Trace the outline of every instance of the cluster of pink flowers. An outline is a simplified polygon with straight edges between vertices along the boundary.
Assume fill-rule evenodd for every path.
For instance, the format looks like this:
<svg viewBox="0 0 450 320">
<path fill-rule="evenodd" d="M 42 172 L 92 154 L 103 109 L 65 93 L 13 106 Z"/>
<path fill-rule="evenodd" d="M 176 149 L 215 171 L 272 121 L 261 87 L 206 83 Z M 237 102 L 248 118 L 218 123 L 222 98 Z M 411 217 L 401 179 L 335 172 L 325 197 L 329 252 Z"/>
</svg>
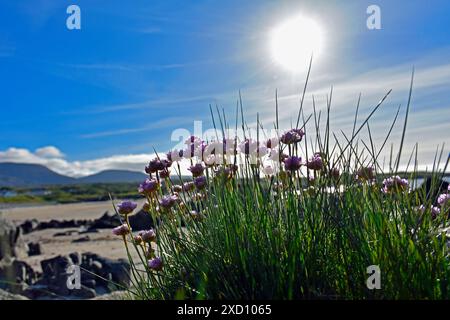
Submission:
<svg viewBox="0 0 450 320">
<path fill-rule="evenodd" d="M 408 190 L 409 184 L 407 179 L 402 179 L 401 177 L 397 176 L 393 176 L 386 179 L 384 179 L 383 184 L 382 192 L 388 194 L 386 193 L 390 193 L 398 191 L 403 191 Z"/>
</svg>

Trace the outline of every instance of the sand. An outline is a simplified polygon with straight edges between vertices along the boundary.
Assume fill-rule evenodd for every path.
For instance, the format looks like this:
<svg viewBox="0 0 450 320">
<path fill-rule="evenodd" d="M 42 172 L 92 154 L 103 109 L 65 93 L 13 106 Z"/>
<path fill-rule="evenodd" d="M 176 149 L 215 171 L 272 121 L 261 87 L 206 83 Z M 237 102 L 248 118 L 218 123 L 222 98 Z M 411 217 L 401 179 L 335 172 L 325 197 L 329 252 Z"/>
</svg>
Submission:
<svg viewBox="0 0 450 320">
<path fill-rule="evenodd" d="M 36 231 L 22 236 L 26 242 L 37 242 L 41 244 L 42 254 L 35 256 L 21 258 L 33 267 L 36 271 L 41 271 L 40 261 L 46 259 L 59 255 L 65 255 L 75 252 L 92 252 L 111 259 L 127 258 L 126 252 L 121 238 L 112 235 L 111 230 L 105 229 L 99 229 L 98 232 L 92 233 L 79 234 L 77 229 L 47 229 Z M 3 216 L 16 223 L 20 223 L 28 219 L 36 219 L 39 221 L 48 221 L 52 219 L 60 220 L 83 219 L 97 219 L 107 211 L 112 211 L 112 205 L 110 201 L 101 202 L 92 202 L 57 205 L 44 205 L 23 207 L 5 208 L 1 209 Z M 73 231 L 71 235 L 58 236 L 54 235 L 66 231 Z M 73 241 L 87 236 L 89 237 L 89 241 L 77 242 Z M 144 200 L 138 202 L 138 207 L 142 207 Z"/>
</svg>

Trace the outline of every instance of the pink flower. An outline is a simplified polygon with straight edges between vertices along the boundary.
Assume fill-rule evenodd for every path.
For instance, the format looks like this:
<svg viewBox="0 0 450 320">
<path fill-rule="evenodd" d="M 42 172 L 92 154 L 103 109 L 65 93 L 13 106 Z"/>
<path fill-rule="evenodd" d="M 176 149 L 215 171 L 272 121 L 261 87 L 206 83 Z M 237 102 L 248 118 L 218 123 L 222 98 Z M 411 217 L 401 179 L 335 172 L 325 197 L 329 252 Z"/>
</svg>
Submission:
<svg viewBox="0 0 450 320">
<path fill-rule="evenodd" d="M 184 183 L 182 189 L 183 187 L 183 191 L 188 192 L 194 190 L 195 186 L 193 182 L 191 181 L 189 182 Z"/>
<path fill-rule="evenodd" d="M 144 182 L 139 185 L 138 192 L 145 195 L 149 195 L 154 192 L 158 189 L 159 185 L 158 181 L 154 179 L 146 179 Z"/>
<path fill-rule="evenodd" d="M 285 169 L 291 171 L 299 170 L 302 164 L 301 159 L 300 157 L 292 156 L 284 160 Z"/>
<path fill-rule="evenodd" d="M 163 169 L 165 170 L 159 171 L 159 174 L 160 178 L 165 179 L 165 178 L 169 178 L 170 176 L 170 171 L 167 169 Z"/>
<path fill-rule="evenodd" d="M 159 271 L 162 270 L 163 266 L 163 262 L 161 258 L 157 257 L 154 258 L 148 261 L 148 267 L 153 270 Z"/>
<path fill-rule="evenodd" d="M 322 169 L 323 167 L 323 162 L 321 157 L 319 154 L 315 154 L 309 161 L 308 160 L 306 166 L 310 169 L 317 171 Z"/>
<path fill-rule="evenodd" d="M 153 229 L 149 229 L 151 230 L 146 230 L 139 232 L 140 238 L 141 236 L 142 241 L 147 242 L 152 242 L 156 240 L 156 234 Z"/>
<path fill-rule="evenodd" d="M 443 207 L 449 202 L 450 198 L 450 194 L 441 194 L 440 196 L 439 194 L 438 201 L 437 199 L 439 205 L 442 207 Z"/>
<path fill-rule="evenodd" d="M 113 234 L 119 236 L 124 236 L 131 232 L 127 224 L 122 224 L 121 226 L 115 227 L 112 231 Z"/>
<path fill-rule="evenodd" d="M 408 189 L 409 184 L 407 179 L 402 179 L 402 178 L 398 176 L 394 176 L 383 180 L 383 187 L 382 192 L 385 193 L 389 193 L 393 191 L 404 191 Z"/>
<path fill-rule="evenodd" d="M 194 179 L 194 184 L 196 188 L 200 190 L 205 188 L 206 184 L 207 184 L 207 180 L 205 176 L 199 176 Z"/>
<path fill-rule="evenodd" d="M 203 174 L 204 168 L 202 164 L 200 162 L 189 168 L 187 169 L 192 172 L 193 177 L 197 177 Z"/>
<path fill-rule="evenodd" d="M 131 213 L 135 208 L 136 210 L 137 205 L 136 203 L 129 201 L 123 201 L 117 205 L 118 212 L 123 215 L 126 215 Z"/>
<path fill-rule="evenodd" d="M 293 144 L 297 143 L 301 141 L 304 135 L 304 134 L 303 130 L 299 129 L 291 129 L 283 134 L 281 137 L 280 141 L 285 144 Z"/>
</svg>

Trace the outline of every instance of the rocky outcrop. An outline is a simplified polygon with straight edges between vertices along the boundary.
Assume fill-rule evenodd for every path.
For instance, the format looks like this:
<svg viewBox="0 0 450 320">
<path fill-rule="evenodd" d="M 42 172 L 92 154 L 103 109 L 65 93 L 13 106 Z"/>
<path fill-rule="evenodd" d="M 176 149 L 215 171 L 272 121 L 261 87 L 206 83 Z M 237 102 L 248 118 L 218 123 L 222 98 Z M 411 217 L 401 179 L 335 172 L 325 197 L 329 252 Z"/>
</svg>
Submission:
<svg viewBox="0 0 450 320">
<path fill-rule="evenodd" d="M 30 256 L 34 256 L 42 254 L 42 251 L 40 243 L 39 243 L 32 242 L 28 243 L 28 255 Z"/>
<path fill-rule="evenodd" d="M 72 253 L 66 256 L 57 256 L 53 258 L 41 261 L 41 265 L 43 272 L 40 278 L 21 292 L 26 296 L 32 299 L 67 297 L 87 299 L 93 298 L 99 295 L 109 293 L 129 287 L 130 283 L 130 276 L 129 278 L 130 267 L 128 261 L 123 259 L 115 260 L 108 259 L 92 253 Z M 69 288 L 67 283 L 69 277 L 73 274 L 69 271 L 71 266 L 78 266 L 80 271 L 80 288 Z"/>
<path fill-rule="evenodd" d="M 26 263 L 22 261 L 13 259 L 14 260 L 4 259 L 0 264 L 0 278 L 1 280 L 0 287 L 14 293 L 22 293 L 30 285 L 36 282 L 39 275 Z"/>
<path fill-rule="evenodd" d="M 133 230 L 147 230 L 154 227 L 155 225 L 154 221 L 149 213 L 144 211 L 145 210 L 140 210 L 140 211 L 133 215 L 129 216 L 129 222 Z"/>
<path fill-rule="evenodd" d="M 21 229 L 15 226 L 15 224 L 4 218 L 0 215 L 0 261 L 5 258 L 10 257 L 22 257 L 27 255 L 27 247 L 21 237 Z"/>
<path fill-rule="evenodd" d="M 101 217 L 93 221 L 89 226 L 89 230 L 101 229 L 108 228 L 106 229 L 111 229 L 121 224 L 121 221 L 119 217 L 116 213 L 111 213 L 107 210 Z"/>
</svg>

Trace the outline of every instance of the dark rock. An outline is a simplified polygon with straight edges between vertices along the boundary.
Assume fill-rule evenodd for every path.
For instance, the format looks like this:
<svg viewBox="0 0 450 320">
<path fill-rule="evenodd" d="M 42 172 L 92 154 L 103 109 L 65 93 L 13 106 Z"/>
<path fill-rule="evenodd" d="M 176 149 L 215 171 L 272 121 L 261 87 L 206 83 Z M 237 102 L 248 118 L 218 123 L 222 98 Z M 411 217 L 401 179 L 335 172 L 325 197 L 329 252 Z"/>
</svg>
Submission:
<svg viewBox="0 0 450 320">
<path fill-rule="evenodd" d="M 91 240 L 89 236 L 85 236 L 77 239 L 72 240 L 72 243 L 86 242 Z"/>
<path fill-rule="evenodd" d="M 73 289 L 71 292 L 71 296 L 74 296 L 79 298 L 88 299 L 95 298 L 96 296 L 96 292 L 94 288 L 92 288 L 82 285 L 80 289 Z"/>
<path fill-rule="evenodd" d="M 41 246 L 39 243 L 35 243 L 32 242 L 28 243 L 28 254 L 29 256 L 33 256 L 40 255 L 42 253 Z"/>
<path fill-rule="evenodd" d="M 82 256 L 79 252 L 76 252 L 69 254 L 69 257 L 73 263 L 73 264 L 78 265 L 80 265 L 82 260 Z"/>
<path fill-rule="evenodd" d="M 20 225 L 20 227 L 22 231 L 23 234 L 27 234 L 32 232 L 38 229 L 39 224 L 38 220 L 34 219 L 29 219 L 31 220 L 27 220 Z"/>
<path fill-rule="evenodd" d="M 155 225 L 154 221 L 149 213 L 144 211 L 145 210 L 141 210 L 137 213 L 129 216 L 129 221 L 130 225 L 133 230 L 146 230 L 154 227 Z M 119 225 L 118 223 L 116 226 Z"/>
<path fill-rule="evenodd" d="M 101 217 L 97 219 L 90 225 L 89 230 L 100 229 L 106 228 L 111 229 L 121 224 L 121 221 L 118 215 L 114 213 L 110 213 L 109 211 L 106 211 Z"/>
<path fill-rule="evenodd" d="M 83 285 L 89 288 L 95 289 L 97 285 L 97 283 L 95 279 L 88 279 L 82 278 L 81 283 Z"/>
<path fill-rule="evenodd" d="M 44 222 L 39 223 L 39 224 L 36 230 L 40 230 L 52 228 L 79 228 L 85 226 L 87 226 L 91 224 L 91 220 L 63 220 L 61 221 L 53 219 L 52 220 Z"/>
<path fill-rule="evenodd" d="M 48 290 L 58 295 L 69 295 L 70 291 L 67 286 L 67 279 L 69 275 L 67 272 L 67 270 L 70 266 L 74 264 L 70 257 L 66 256 L 56 256 L 56 257 L 49 259 L 41 261 L 41 265 L 43 273 L 42 284 L 47 285 Z"/>
<path fill-rule="evenodd" d="M 66 230 L 68 231 L 58 232 L 54 234 L 53 233 L 53 237 L 69 236 L 72 235 L 72 234 L 78 232 L 75 230 Z"/>
<path fill-rule="evenodd" d="M 14 260 L 7 263 L 3 262 L 0 266 L 0 279 L 2 280 L 0 283 L 0 287 L 4 288 L 8 288 L 11 292 L 15 293 L 19 293 L 23 292 L 28 285 L 32 285 L 37 279 L 38 275 L 31 266 L 24 262 L 19 260 Z"/>
<path fill-rule="evenodd" d="M 92 272 L 101 277 L 96 279 L 97 283 L 105 287 L 110 291 L 116 290 L 116 284 L 127 287 L 130 285 L 130 266 L 128 261 L 124 259 L 114 260 L 102 257 L 96 254 L 91 253 L 83 254 L 83 260 L 81 266 L 86 269 Z M 100 278 L 108 279 L 109 281 L 104 280 Z M 83 271 L 82 276 L 83 278 Z"/>
</svg>

